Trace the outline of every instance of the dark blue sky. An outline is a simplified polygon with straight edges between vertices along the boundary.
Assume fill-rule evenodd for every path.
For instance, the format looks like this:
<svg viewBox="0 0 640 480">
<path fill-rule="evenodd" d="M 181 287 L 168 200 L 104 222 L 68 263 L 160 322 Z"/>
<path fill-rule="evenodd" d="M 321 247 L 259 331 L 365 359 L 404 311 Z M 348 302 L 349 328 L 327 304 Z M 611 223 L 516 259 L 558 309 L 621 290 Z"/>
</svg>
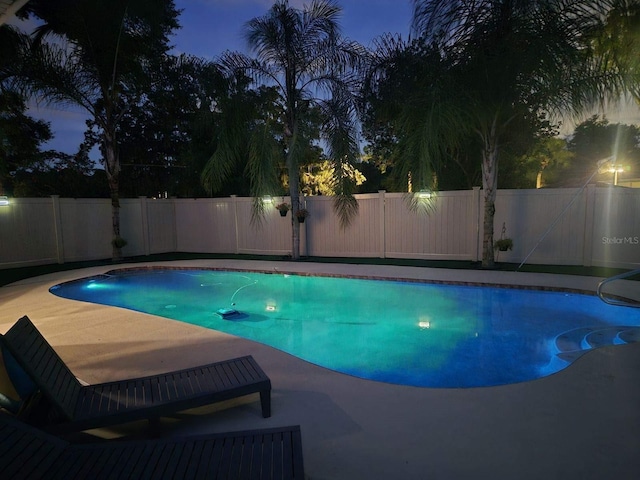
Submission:
<svg viewBox="0 0 640 480">
<path fill-rule="evenodd" d="M 273 4 L 273 0 L 175 0 L 176 7 L 183 10 L 180 20 L 183 27 L 175 37 L 176 51 L 209 58 L 216 57 L 226 49 L 246 51 L 246 46 L 243 36 L 243 25 L 253 18 L 264 15 Z M 386 32 L 401 33 L 404 38 L 408 36 L 411 19 L 411 0 L 338 0 L 338 4 L 343 8 L 340 24 L 344 36 L 368 46 L 372 39 Z M 307 0 L 290 0 L 289 4 L 296 8 L 303 8 L 304 4 L 311 3 Z"/>
</svg>

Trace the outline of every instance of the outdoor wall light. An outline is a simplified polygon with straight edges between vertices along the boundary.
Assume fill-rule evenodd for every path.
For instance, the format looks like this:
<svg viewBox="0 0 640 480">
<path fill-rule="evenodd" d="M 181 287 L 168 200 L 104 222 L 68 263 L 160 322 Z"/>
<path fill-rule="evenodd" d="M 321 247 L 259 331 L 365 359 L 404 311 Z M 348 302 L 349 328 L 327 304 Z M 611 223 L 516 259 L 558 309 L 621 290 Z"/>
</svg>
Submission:
<svg viewBox="0 0 640 480">
<path fill-rule="evenodd" d="M 614 175 L 613 180 L 613 185 L 618 185 L 618 179 L 619 173 L 623 173 L 625 171 L 625 167 L 619 164 L 614 164 L 612 163 L 608 169 L 607 168 L 606 172 L 615 174 Z"/>
<path fill-rule="evenodd" d="M 416 196 L 421 199 L 430 199 L 432 196 L 432 191 L 428 189 L 423 189 L 416 193 Z"/>
<path fill-rule="evenodd" d="M 262 202 L 265 204 L 272 204 L 273 202 L 273 200 L 271 196 L 267 195 L 262 197 Z"/>
<path fill-rule="evenodd" d="M 1 197 L 0 195 L 0 206 L 9 206 L 10 204 L 10 202 L 7 196 L 2 195 Z"/>
</svg>

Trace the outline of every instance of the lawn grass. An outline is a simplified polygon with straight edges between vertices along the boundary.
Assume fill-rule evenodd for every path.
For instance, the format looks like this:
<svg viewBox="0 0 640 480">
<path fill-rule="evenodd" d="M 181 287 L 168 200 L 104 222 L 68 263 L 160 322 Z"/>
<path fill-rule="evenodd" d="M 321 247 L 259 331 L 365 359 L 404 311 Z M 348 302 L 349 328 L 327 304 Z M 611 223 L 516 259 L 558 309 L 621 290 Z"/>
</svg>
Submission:
<svg viewBox="0 0 640 480">
<path fill-rule="evenodd" d="M 302 262 L 384 265 L 391 265 L 437 268 L 481 270 L 481 262 L 439 260 L 396 259 L 382 258 L 306 257 L 299 261 Z M 110 259 L 86 261 L 23 267 L 0 270 L 0 287 L 24 279 L 57 272 L 97 266 L 106 266 L 114 264 Z M 519 264 L 507 263 L 496 263 L 495 270 L 503 271 L 514 271 L 588 276 L 603 277 L 608 277 L 622 273 L 629 270 L 616 268 L 550 265 L 525 265 L 518 270 Z M 213 254 L 179 253 L 180 252 L 124 258 L 121 263 L 132 263 L 207 259 L 228 259 L 278 261 L 291 261 L 290 257 L 284 256 Z M 638 279 L 640 275 L 633 277 Z"/>
</svg>

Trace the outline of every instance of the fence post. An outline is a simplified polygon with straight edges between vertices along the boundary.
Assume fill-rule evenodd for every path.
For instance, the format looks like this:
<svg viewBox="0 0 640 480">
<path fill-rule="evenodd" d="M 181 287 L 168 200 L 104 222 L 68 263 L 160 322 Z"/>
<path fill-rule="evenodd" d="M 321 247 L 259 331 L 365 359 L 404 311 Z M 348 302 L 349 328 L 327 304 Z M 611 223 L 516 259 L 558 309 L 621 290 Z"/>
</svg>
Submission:
<svg viewBox="0 0 640 480">
<path fill-rule="evenodd" d="M 231 195 L 231 200 L 233 208 L 234 219 L 235 233 L 235 254 L 239 254 L 239 224 L 238 220 L 237 201 L 237 195 Z"/>
<path fill-rule="evenodd" d="M 150 254 L 150 249 L 149 226 L 148 219 L 147 196 L 139 196 L 138 198 L 140 203 L 141 219 L 141 230 L 143 245 L 143 252 L 146 257 Z"/>
<path fill-rule="evenodd" d="M 300 256 L 304 257 L 308 255 L 308 243 L 307 228 L 310 222 L 305 222 L 300 224 L 300 229 L 299 233 L 300 237 Z M 300 196 L 301 208 L 308 209 L 307 200 L 307 196 L 303 194 Z M 294 212 L 291 210 L 292 220 L 293 218 Z"/>
<path fill-rule="evenodd" d="M 54 227 L 55 237 L 55 243 L 56 251 L 57 263 L 61 264 L 65 263 L 64 256 L 64 239 L 62 229 L 61 213 L 60 204 L 60 199 L 59 195 L 51 195 Z"/>
<path fill-rule="evenodd" d="M 379 190 L 378 204 L 380 219 L 379 224 L 380 222 L 380 258 L 386 258 L 386 225 L 385 198 L 386 190 Z"/>
<path fill-rule="evenodd" d="M 589 184 L 586 189 L 585 202 L 585 214 L 583 230 L 583 243 L 584 247 L 583 254 L 583 261 L 582 259 L 583 266 L 592 266 L 593 258 L 593 250 L 594 228 L 595 223 L 594 218 L 595 214 L 596 184 Z"/>
<path fill-rule="evenodd" d="M 481 225 L 483 225 L 483 219 L 482 217 L 483 213 L 480 205 L 481 201 L 481 187 L 475 186 L 471 192 L 472 196 L 471 209 L 472 207 L 471 222 L 472 220 L 471 230 L 473 242 L 472 255 L 472 260 L 476 262 L 481 260 L 481 241 L 483 232 L 481 232 Z"/>
</svg>

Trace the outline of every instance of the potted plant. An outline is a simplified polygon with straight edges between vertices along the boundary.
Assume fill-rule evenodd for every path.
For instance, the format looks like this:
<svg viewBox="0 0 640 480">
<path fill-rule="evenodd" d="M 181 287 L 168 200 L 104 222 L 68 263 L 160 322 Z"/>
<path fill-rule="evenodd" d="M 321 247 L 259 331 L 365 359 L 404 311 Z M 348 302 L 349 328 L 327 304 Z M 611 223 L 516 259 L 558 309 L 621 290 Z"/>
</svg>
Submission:
<svg viewBox="0 0 640 480">
<path fill-rule="evenodd" d="M 119 236 L 118 236 L 114 238 L 113 238 L 111 244 L 112 242 L 112 246 L 116 248 L 122 248 L 127 245 L 128 241 L 123 238 Z"/>
<path fill-rule="evenodd" d="M 305 219 L 309 214 L 308 210 L 307 210 L 303 208 L 297 211 L 296 211 L 295 215 L 299 222 L 300 223 L 304 223 Z"/>
<path fill-rule="evenodd" d="M 494 249 L 498 250 L 503 252 L 508 250 L 512 250 L 513 246 L 513 240 L 510 238 L 502 238 L 494 242 Z"/>
<path fill-rule="evenodd" d="M 275 207 L 279 212 L 282 217 L 285 217 L 290 208 L 288 204 L 286 203 L 281 203 L 275 206 Z"/>
</svg>

